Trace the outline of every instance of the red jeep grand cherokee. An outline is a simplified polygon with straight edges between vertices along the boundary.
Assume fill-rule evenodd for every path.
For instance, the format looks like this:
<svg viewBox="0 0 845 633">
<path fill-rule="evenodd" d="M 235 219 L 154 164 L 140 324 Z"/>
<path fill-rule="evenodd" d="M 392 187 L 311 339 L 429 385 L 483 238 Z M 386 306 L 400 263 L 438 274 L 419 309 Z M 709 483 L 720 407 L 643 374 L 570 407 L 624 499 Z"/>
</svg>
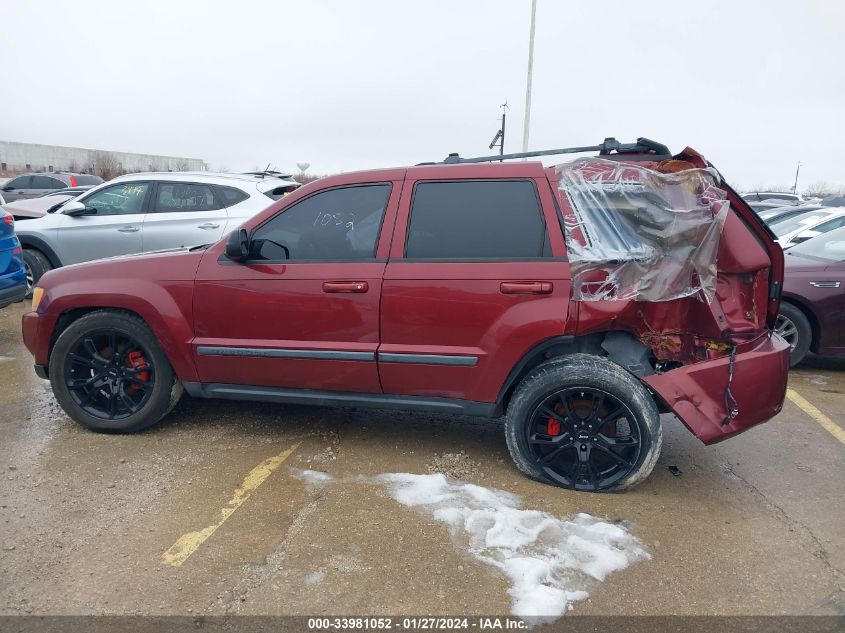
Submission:
<svg viewBox="0 0 845 633">
<path fill-rule="evenodd" d="M 777 415 L 785 394 L 790 347 L 772 331 L 778 311 L 784 256 L 763 223 L 699 154 L 689 148 L 673 158 L 664 146 L 644 138 L 628 145 L 609 139 L 600 145 L 528 154 L 600 152 L 547 169 L 538 162 L 498 162 L 499 156 L 468 159 L 451 154 L 443 163 L 342 174 L 315 181 L 284 197 L 216 245 L 90 262 L 51 271 L 38 283 L 31 312 L 23 316 L 23 334 L 40 376 L 50 379 L 57 400 L 72 419 L 93 430 L 131 432 L 147 428 L 167 415 L 185 389 L 191 396 L 321 405 L 411 409 L 505 417 L 506 442 L 518 467 L 531 478 L 568 488 L 594 491 L 623 490 L 643 480 L 654 467 L 662 443 L 659 412 L 673 412 L 705 445 L 724 439 Z"/>
</svg>

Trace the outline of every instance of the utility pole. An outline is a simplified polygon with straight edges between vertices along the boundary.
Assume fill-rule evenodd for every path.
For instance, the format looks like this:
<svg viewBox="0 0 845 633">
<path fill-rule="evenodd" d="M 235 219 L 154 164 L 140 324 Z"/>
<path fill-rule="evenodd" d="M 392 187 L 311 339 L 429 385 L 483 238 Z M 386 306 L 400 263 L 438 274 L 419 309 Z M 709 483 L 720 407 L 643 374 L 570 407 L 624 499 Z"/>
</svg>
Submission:
<svg viewBox="0 0 845 633">
<path fill-rule="evenodd" d="M 524 129 L 522 151 L 527 153 L 528 149 L 530 122 L 531 98 L 533 67 L 534 44 L 535 34 L 536 10 L 537 0 L 532 0 L 529 42 L 529 49 L 526 92 L 526 99 L 524 121 Z"/>
<path fill-rule="evenodd" d="M 796 169 L 794 185 L 792 189 L 792 193 L 797 193 L 797 186 L 799 173 L 801 165 L 801 161 L 799 160 L 797 164 L 797 168 Z"/>
</svg>

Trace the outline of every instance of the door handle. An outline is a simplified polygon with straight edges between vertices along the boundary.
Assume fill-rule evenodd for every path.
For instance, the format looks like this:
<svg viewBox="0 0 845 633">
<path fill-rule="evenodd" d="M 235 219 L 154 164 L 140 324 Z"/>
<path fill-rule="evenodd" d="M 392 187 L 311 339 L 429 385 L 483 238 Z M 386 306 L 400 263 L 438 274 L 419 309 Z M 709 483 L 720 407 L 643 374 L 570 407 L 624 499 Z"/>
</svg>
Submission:
<svg viewBox="0 0 845 633">
<path fill-rule="evenodd" d="M 322 285 L 323 292 L 328 293 L 364 293 L 368 292 L 368 283 L 365 281 L 343 281 L 341 282 L 324 282 Z"/>
<path fill-rule="evenodd" d="M 503 294 L 550 294 L 553 289 L 553 284 L 549 282 L 531 281 L 533 282 L 502 282 L 500 285 L 500 292 Z"/>
<path fill-rule="evenodd" d="M 217 229 L 221 225 L 214 223 L 209 222 L 199 225 L 198 224 L 198 228 L 208 230 Z"/>
<path fill-rule="evenodd" d="M 140 230 L 138 226 L 127 225 L 129 226 L 124 226 L 117 229 L 119 232 L 130 233 L 136 232 Z"/>
</svg>

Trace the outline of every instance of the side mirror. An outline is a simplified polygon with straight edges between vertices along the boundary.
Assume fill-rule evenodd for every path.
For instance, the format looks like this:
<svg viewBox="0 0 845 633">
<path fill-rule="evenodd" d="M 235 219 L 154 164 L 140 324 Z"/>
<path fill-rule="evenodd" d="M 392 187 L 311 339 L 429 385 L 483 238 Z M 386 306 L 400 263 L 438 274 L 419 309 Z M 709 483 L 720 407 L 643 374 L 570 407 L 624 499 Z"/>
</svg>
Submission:
<svg viewBox="0 0 845 633">
<path fill-rule="evenodd" d="M 246 229 L 239 229 L 230 233 L 226 246 L 225 254 L 230 259 L 234 261 L 243 261 L 249 256 L 250 248 L 250 241 Z"/>
<path fill-rule="evenodd" d="M 13 191 L 14 189 L 14 187 L 7 185 L 2 186 L 4 187 L 0 187 L 0 191 Z"/>
<path fill-rule="evenodd" d="M 84 203 L 76 200 L 72 200 L 66 203 L 62 209 L 62 213 L 66 215 L 73 216 L 80 216 L 86 214 L 86 207 Z"/>
</svg>

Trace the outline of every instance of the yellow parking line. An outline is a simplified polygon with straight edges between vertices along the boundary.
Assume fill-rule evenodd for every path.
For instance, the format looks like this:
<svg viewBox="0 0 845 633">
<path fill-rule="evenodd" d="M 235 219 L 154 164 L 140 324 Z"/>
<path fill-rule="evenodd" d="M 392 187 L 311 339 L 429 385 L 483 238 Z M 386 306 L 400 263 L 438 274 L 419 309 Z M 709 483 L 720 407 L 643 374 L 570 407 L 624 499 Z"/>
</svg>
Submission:
<svg viewBox="0 0 845 633">
<path fill-rule="evenodd" d="M 221 509 L 221 515 L 218 522 L 201 530 L 184 534 L 162 555 L 163 562 L 178 567 L 233 514 L 268 477 L 299 447 L 300 443 L 297 443 L 290 448 L 277 455 L 266 460 L 251 470 L 241 484 L 235 491 L 232 498 L 225 507 Z"/>
<path fill-rule="evenodd" d="M 845 430 L 839 426 L 797 392 L 788 387 L 786 395 L 789 399 L 842 443 L 845 444 Z"/>
</svg>

